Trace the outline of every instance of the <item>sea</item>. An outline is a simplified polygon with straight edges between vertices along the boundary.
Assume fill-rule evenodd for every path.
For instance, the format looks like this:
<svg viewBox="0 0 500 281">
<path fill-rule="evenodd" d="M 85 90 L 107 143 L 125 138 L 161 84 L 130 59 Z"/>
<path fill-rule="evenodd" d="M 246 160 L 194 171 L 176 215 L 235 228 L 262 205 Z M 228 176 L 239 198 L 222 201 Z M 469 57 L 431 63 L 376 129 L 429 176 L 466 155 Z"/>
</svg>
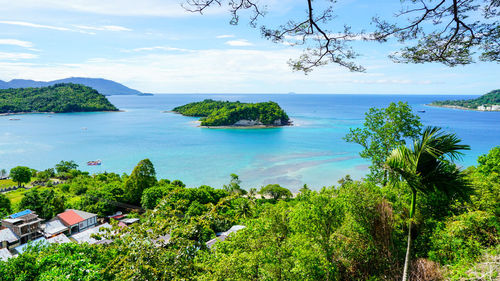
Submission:
<svg viewBox="0 0 500 281">
<path fill-rule="evenodd" d="M 423 95 L 352 95 L 276 94 L 157 94 L 153 96 L 110 96 L 109 100 L 123 112 L 48 114 L 29 114 L 10 116 L 0 116 L 0 169 L 7 169 L 20 165 L 40 170 L 52 167 L 62 160 L 74 160 L 80 169 L 94 173 L 112 172 L 121 174 L 130 172 L 141 159 L 149 158 L 154 164 L 158 178 L 179 179 L 190 187 L 205 185 L 220 188 L 229 181 L 232 173 L 239 175 L 243 188 L 259 188 L 264 185 L 276 183 L 295 191 L 305 184 L 314 189 L 335 185 L 339 179 L 347 175 L 357 179 L 363 178 L 368 172 L 369 162 L 359 156 L 361 145 L 346 142 L 342 139 L 351 128 L 361 127 L 366 113 L 370 107 L 386 107 L 391 102 L 403 101 L 408 103 L 426 126 L 438 126 L 462 139 L 464 144 L 469 144 L 471 148 L 458 163 L 462 168 L 477 164 L 477 158 L 500 144 L 500 112 L 482 112 L 430 107 L 425 105 L 435 100 L 475 98 L 476 96 Z M 287 112 L 293 122 L 293 126 L 261 129 L 211 129 L 198 127 L 197 118 L 183 116 L 168 111 L 177 106 L 206 99 L 252 102 L 275 101 Z M 101 166 L 87 166 L 87 161 L 102 160 Z"/>
</svg>

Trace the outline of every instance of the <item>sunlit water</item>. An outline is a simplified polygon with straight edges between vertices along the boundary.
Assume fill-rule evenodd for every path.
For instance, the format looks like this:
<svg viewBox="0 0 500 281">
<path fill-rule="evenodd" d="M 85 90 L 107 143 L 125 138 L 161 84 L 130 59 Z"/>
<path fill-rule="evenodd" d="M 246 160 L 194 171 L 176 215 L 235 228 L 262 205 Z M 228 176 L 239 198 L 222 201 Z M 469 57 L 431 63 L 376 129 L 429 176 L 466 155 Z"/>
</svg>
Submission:
<svg viewBox="0 0 500 281">
<path fill-rule="evenodd" d="M 93 172 L 105 172 L 130 173 L 137 162 L 145 158 L 150 158 L 154 164 L 159 178 L 180 179 L 189 186 L 197 186 L 203 184 L 219 187 L 228 182 L 230 173 L 239 174 L 245 188 L 258 187 L 270 183 L 279 183 L 295 191 L 305 183 L 314 188 L 335 184 L 338 179 L 347 174 L 359 178 L 366 174 L 368 162 L 358 156 L 360 145 L 347 143 L 342 139 L 350 127 L 360 126 L 369 107 L 385 107 L 392 101 L 407 101 L 419 116 L 424 124 L 444 127 L 448 131 L 455 133 L 472 147 L 461 162 L 463 166 L 475 165 L 477 157 L 500 143 L 500 112 L 479 112 L 427 107 L 426 103 L 437 100 L 465 97 L 437 96 L 354 95 L 156 95 L 152 97 L 126 96 L 111 96 L 110 101 L 125 112 L 101 113 L 39 114 L 18 115 L 19 121 L 10 121 L 11 116 L 0 116 L 0 168 L 8 169 L 18 165 L 25 165 L 37 169 L 52 167 L 61 160 L 75 160 L 81 169 Z M 293 121 L 295 126 L 269 129 L 209 129 L 197 127 L 196 118 L 185 117 L 177 114 L 163 112 L 179 105 L 206 98 L 247 102 L 276 101 L 285 109 Z M 95 167 L 86 166 L 86 161 L 102 159 L 103 165 Z M 416 112 L 424 109 L 425 113 Z"/>
</svg>

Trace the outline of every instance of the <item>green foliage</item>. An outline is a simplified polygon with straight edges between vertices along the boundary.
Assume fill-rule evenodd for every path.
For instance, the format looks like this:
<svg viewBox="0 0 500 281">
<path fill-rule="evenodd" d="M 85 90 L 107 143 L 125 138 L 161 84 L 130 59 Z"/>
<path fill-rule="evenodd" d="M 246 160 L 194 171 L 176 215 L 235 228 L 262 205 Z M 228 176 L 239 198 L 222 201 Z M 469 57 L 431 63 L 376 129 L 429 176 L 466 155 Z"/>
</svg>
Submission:
<svg viewBox="0 0 500 281">
<path fill-rule="evenodd" d="M 264 125 L 276 125 L 275 122 L 279 125 L 287 125 L 289 122 L 289 118 L 285 112 L 280 107 L 277 103 L 273 102 L 251 103 L 246 103 L 223 101 L 215 101 L 207 98 L 205 101 L 190 103 L 173 109 L 174 112 L 180 113 L 186 116 L 202 117 L 201 121 L 201 126 L 230 126 L 241 120 L 251 120 L 258 121 Z"/>
<path fill-rule="evenodd" d="M 500 89 L 496 89 L 480 97 L 475 99 L 463 100 L 456 100 L 436 101 L 432 102 L 431 105 L 442 106 L 458 106 L 473 109 L 477 109 L 478 106 L 486 105 L 484 106 L 493 105 L 500 105 Z"/>
<path fill-rule="evenodd" d="M 156 184 L 156 172 L 152 163 L 149 159 L 145 159 L 140 161 L 134 169 L 131 174 L 126 180 L 124 184 L 125 193 L 125 197 L 126 201 L 132 204 L 140 204 L 141 199 L 143 191 L 152 186 Z"/>
<path fill-rule="evenodd" d="M 57 113 L 72 112 L 111 111 L 119 110 L 109 102 L 106 97 L 100 94 L 95 90 L 89 87 L 78 84 L 57 84 L 52 86 L 39 88 L 30 88 L 6 89 L 0 90 L 0 113 L 33 112 L 53 112 Z"/>
<path fill-rule="evenodd" d="M 372 163 L 370 167 L 371 173 L 371 179 L 386 184 L 388 177 L 387 172 L 384 168 L 384 164 L 393 149 L 400 145 L 405 145 L 408 139 L 413 139 L 419 136 L 422 125 L 418 116 L 413 114 L 411 108 L 407 103 L 399 102 L 398 104 L 392 103 L 386 108 L 370 108 L 365 115 L 365 121 L 362 128 L 351 129 L 344 139 L 348 142 L 352 142 L 360 145 L 364 148 L 360 153 L 361 158 L 370 159 Z"/>
<path fill-rule="evenodd" d="M 499 233 L 500 235 L 500 221 L 498 217 L 483 211 L 473 211 L 452 217 L 444 223 L 439 225 L 432 238 L 432 248 L 429 254 L 430 258 L 443 264 L 456 264 L 457 262 L 472 261 L 476 261 L 482 254 L 484 249 L 490 247 L 500 244 Z"/>
<path fill-rule="evenodd" d="M 229 184 L 223 186 L 224 190 L 231 194 L 243 195 L 248 194 L 246 193 L 248 192 L 240 187 L 241 181 L 239 178 L 239 176 L 233 173 L 233 174 L 230 175 L 231 179 Z"/>
<path fill-rule="evenodd" d="M 64 281 L 68 280 L 75 281 L 80 280 L 84 281 L 99 280 L 114 280 L 110 274 L 105 270 L 109 262 L 117 255 L 113 252 L 99 247 L 91 247 L 84 245 L 73 243 L 66 244 L 34 247 L 28 250 L 17 258 L 10 259 L 6 262 L 0 261 L 0 281 L 9 281 L 13 280 L 20 281 Z"/>
<path fill-rule="evenodd" d="M 100 217 L 104 217 L 113 214 L 117 209 L 117 203 L 121 202 L 123 201 L 124 191 L 121 182 L 115 182 L 113 183 L 108 183 L 97 187 L 93 187 L 87 190 L 80 200 L 78 204 L 78 208 L 87 212 L 96 213 Z"/>
<path fill-rule="evenodd" d="M 55 194 L 54 190 L 46 189 L 38 190 L 40 189 L 35 187 L 26 192 L 20 203 L 19 209 L 29 209 L 36 212 L 38 216 L 44 219 L 50 219 L 59 213 L 63 212 L 65 209 L 65 198 Z"/>
<path fill-rule="evenodd" d="M 12 168 L 10 171 L 10 176 L 13 181 L 18 183 L 18 186 L 21 186 L 21 184 L 30 182 L 32 176 L 32 172 L 30 168 L 23 166 L 19 166 Z"/>
<path fill-rule="evenodd" d="M 10 201 L 6 195 L 2 193 L 0 193 L 0 218 L 2 218 L 10 214 L 11 214 L 12 210 L 11 207 L 11 203 Z"/>
<path fill-rule="evenodd" d="M 68 173 L 72 170 L 76 170 L 78 168 L 78 164 L 71 160 L 72 161 L 66 161 L 62 160 L 61 162 L 55 165 L 55 170 L 56 168 L 57 173 Z"/>
<path fill-rule="evenodd" d="M 261 188 L 259 192 L 260 194 L 270 196 L 275 200 L 283 199 L 287 199 L 292 197 L 292 193 L 287 189 L 277 184 L 270 184 L 266 186 Z"/>
</svg>

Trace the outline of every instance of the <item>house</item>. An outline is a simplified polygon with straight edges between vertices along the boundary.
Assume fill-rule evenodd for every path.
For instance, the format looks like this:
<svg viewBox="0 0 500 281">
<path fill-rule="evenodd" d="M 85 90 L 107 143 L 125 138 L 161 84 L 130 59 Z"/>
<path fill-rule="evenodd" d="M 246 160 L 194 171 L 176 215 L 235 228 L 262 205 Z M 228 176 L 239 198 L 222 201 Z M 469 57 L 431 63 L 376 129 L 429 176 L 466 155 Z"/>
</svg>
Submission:
<svg viewBox="0 0 500 281">
<path fill-rule="evenodd" d="M 96 244 L 96 243 L 101 240 L 98 240 L 91 236 L 96 235 L 103 235 L 107 233 L 105 230 L 106 228 L 110 229 L 111 225 L 107 223 L 106 223 L 96 227 L 88 229 L 79 233 L 72 235 L 71 238 L 75 240 L 78 243 L 83 244 L 81 243 Z"/>
<path fill-rule="evenodd" d="M 20 240 L 18 236 L 10 229 L 9 228 L 5 228 L 5 229 L 0 230 L 0 249 L 11 249 L 19 245 L 20 245 Z"/>
<path fill-rule="evenodd" d="M 231 234 L 236 232 L 244 228 L 245 228 L 245 226 L 239 225 L 234 225 L 228 230 L 224 232 L 220 233 L 218 233 L 216 238 L 213 239 L 206 242 L 206 246 L 210 249 L 218 242 L 221 241 L 225 241 Z"/>
<path fill-rule="evenodd" d="M 62 223 L 58 218 L 55 218 L 50 221 L 46 223 L 41 225 L 41 229 L 43 230 L 45 238 L 49 238 L 54 237 L 62 233 L 62 234 L 66 234 L 69 232 L 69 228 Z"/>
<path fill-rule="evenodd" d="M 28 241 L 33 240 L 41 236 L 40 229 L 40 224 L 43 220 L 38 217 L 35 212 L 29 210 L 25 210 L 11 215 L 6 219 L 2 220 L 2 226 L 10 229 L 19 237 L 21 244 L 25 243 Z"/>
<path fill-rule="evenodd" d="M 83 231 L 87 229 L 92 228 L 97 225 L 97 215 L 79 210 L 69 209 L 64 212 L 57 215 L 57 217 L 69 230 L 70 235 Z"/>
</svg>

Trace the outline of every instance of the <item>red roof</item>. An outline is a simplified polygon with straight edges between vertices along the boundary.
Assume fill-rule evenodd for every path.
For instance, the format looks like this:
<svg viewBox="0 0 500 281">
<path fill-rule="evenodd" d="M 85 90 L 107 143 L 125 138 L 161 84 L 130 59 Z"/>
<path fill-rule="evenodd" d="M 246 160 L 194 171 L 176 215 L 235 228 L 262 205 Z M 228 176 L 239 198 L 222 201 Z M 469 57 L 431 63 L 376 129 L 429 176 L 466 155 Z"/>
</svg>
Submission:
<svg viewBox="0 0 500 281">
<path fill-rule="evenodd" d="M 84 221 L 84 219 L 77 214 L 77 213 L 72 210 L 68 210 L 64 212 L 57 215 L 59 218 L 65 225 L 70 226 L 77 224 L 80 222 Z"/>
</svg>

